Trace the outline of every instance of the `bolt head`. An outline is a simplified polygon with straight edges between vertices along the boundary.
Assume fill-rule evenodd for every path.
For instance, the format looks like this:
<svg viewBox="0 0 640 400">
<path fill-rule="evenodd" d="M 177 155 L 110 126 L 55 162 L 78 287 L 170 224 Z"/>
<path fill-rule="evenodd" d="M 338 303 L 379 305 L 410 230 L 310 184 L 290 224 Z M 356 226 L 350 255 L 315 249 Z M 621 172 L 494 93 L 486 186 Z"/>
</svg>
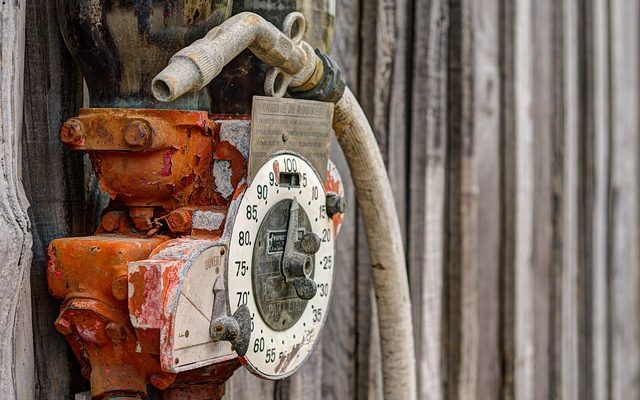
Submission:
<svg viewBox="0 0 640 400">
<path fill-rule="evenodd" d="M 152 129 L 150 125 L 147 121 L 141 120 L 136 120 L 131 122 L 124 127 L 124 137 L 125 141 L 129 146 L 134 147 L 146 147 L 150 144 L 152 136 Z"/>
<path fill-rule="evenodd" d="M 300 248 L 303 252 L 309 255 L 313 255 L 313 254 L 317 253 L 320 248 L 321 244 L 321 240 L 319 236 L 312 232 L 307 232 L 299 242 Z"/>
<path fill-rule="evenodd" d="M 72 332 L 72 328 L 71 323 L 68 319 L 63 316 L 59 316 L 55 322 L 54 325 L 57 330 L 62 334 L 66 336 L 66 335 L 70 335 Z"/>
<path fill-rule="evenodd" d="M 103 229 L 108 232 L 112 232 L 118 228 L 123 217 L 122 212 L 116 211 L 111 211 L 104 214 L 102 218 L 101 225 Z"/>
<path fill-rule="evenodd" d="M 116 277 L 112 283 L 112 293 L 115 298 L 120 301 L 125 301 L 128 297 L 128 279 L 126 275 Z"/>
<path fill-rule="evenodd" d="M 65 145 L 73 147 L 78 147 L 83 145 L 85 140 L 85 134 L 83 125 L 81 121 L 77 119 L 73 118 L 66 121 L 62 126 L 60 132 L 61 140 Z"/>
<path fill-rule="evenodd" d="M 191 230 L 192 226 L 192 213 L 189 211 L 184 209 L 180 209 L 171 213 L 167 218 L 167 223 L 171 231 L 178 234 L 187 233 Z"/>
<path fill-rule="evenodd" d="M 346 202 L 344 198 L 335 193 L 329 192 L 326 196 L 326 204 L 327 214 L 330 218 L 337 214 L 341 214 L 345 212 L 346 206 Z"/>
</svg>

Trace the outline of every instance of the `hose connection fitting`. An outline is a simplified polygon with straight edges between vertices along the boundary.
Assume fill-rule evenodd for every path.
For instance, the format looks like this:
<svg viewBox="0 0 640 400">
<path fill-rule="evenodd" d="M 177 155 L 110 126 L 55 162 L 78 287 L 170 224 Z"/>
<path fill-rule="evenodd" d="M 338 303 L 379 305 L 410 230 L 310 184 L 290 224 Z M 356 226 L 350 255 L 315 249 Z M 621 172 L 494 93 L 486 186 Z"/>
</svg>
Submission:
<svg viewBox="0 0 640 400">
<path fill-rule="evenodd" d="M 282 31 L 255 13 L 245 12 L 235 16 L 208 32 L 206 36 L 175 54 L 170 60 L 169 65 L 153 79 L 152 90 L 155 97 L 162 102 L 170 102 L 189 92 L 200 90 L 214 79 L 228 63 L 240 54 L 243 50 L 248 49 L 262 61 L 272 67 L 265 81 L 265 94 L 282 98 L 290 87 L 308 86 L 308 81 L 321 78 L 315 71 L 323 65 L 311 46 L 302 40 L 306 30 L 306 19 L 300 12 L 290 13 L 285 19 Z"/>
</svg>

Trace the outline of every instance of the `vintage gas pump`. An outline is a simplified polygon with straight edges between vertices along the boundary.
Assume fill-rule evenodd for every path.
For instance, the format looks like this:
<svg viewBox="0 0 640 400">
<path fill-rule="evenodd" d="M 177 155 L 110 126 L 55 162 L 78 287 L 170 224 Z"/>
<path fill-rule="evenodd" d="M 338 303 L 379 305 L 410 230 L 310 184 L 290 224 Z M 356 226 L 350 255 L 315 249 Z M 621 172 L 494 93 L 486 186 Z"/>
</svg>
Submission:
<svg viewBox="0 0 640 400">
<path fill-rule="evenodd" d="M 261 378 L 280 379 L 293 374 L 310 354 L 324 326 L 332 290 L 335 245 L 345 210 L 341 178 L 328 157 L 331 133 L 358 131 L 360 114 L 349 114 L 355 103 L 336 67 L 322 51 L 331 45 L 334 2 L 258 1 L 169 1 L 57 0 L 63 35 L 88 84 L 91 106 L 64 123 L 60 134 L 65 145 L 89 154 L 102 191 L 112 199 L 94 236 L 53 240 L 48 250 L 47 273 L 51 294 L 63 301 L 55 327 L 66 337 L 90 382 L 93 399 L 146 398 L 148 383 L 163 391 L 163 399 L 208 399 L 221 397 L 224 383 L 241 364 Z M 378 278 L 402 293 L 407 284 L 380 257 Z M 386 257 L 405 264 L 396 242 L 382 238 L 381 248 L 392 246 Z M 392 235 L 395 211 L 373 205 L 375 214 L 390 221 Z M 372 166 L 359 165 L 374 177 L 382 162 L 374 158 Z M 361 155 L 347 132 L 341 144 Z M 406 295 L 399 306 L 395 314 L 411 313 Z M 397 361 L 398 373 L 413 373 L 411 367 Z M 310 22 L 297 9 L 315 17 Z M 407 336 L 402 327 L 395 337 Z"/>
</svg>

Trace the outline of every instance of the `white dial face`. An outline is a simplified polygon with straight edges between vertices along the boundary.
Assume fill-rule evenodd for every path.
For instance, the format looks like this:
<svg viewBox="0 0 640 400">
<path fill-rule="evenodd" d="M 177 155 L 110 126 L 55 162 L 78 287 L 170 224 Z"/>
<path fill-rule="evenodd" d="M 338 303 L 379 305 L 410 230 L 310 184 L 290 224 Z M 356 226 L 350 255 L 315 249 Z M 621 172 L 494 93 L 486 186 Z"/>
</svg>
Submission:
<svg viewBox="0 0 640 400">
<path fill-rule="evenodd" d="M 327 314 L 332 285 L 334 250 L 333 223 L 326 213 L 326 199 L 323 184 L 309 164 L 300 157 L 289 154 L 279 154 L 263 165 L 243 195 L 234 224 L 229 248 L 227 278 L 230 313 L 234 313 L 241 305 L 247 305 L 252 319 L 252 330 L 248 350 L 242 360 L 253 373 L 265 378 L 280 379 L 293 373 L 310 354 L 318 337 Z M 312 269 L 304 268 L 308 275 L 317 285 L 317 291 L 309 301 L 301 299 L 291 284 L 286 281 L 282 273 L 281 262 L 287 239 L 287 228 L 293 204 L 298 204 L 297 240 L 310 232 L 318 236 L 320 245 L 318 251 L 310 257 Z"/>
</svg>

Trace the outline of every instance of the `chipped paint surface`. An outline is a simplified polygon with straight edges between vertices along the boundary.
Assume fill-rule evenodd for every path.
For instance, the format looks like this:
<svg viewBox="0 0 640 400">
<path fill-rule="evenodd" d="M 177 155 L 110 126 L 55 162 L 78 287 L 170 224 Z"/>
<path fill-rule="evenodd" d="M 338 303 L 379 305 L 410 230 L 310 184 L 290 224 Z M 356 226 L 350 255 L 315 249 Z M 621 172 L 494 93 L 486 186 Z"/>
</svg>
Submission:
<svg viewBox="0 0 640 400">
<path fill-rule="evenodd" d="M 246 120 L 225 120 L 219 122 L 220 126 L 220 140 L 231 144 L 242 154 L 244 158 L 248 160 L 249 156 L 250 136 L 249 137 L 250 127 L 250 121 Z"/>
<path fill-rule="evenodd" d="M 193 225 L 192 225 L 194 229 L 201 229 L 211 231 L 218 230 L 221 226 L 226 216 L 222 213 L 210 211 L 204 211 L 196 210 L 193 215 Z"/>
<path fill-rule="evenodd" d="M 304 335 L 300 342 L 293 345 L 292 350 L 288 353 L 282 356 L 275 370 L 278 373 L 285 371 L 292 362 L 300 355 L 302 355 L 301 351 L 306 348 L 313 345 L 312 341 L 314 330 L 307 330 Z M 307 354 L 312 349 L 306 349 Z"/>
<path fill-rule="evenodd" d="M 224 199 L 229 199 L 234 190 L 233 185 L 231 181 L 232 175 L 231 162 L 224 160 L 215 160 L 213 169 L 216 191 L 221 194 Z"/>
</svg>

